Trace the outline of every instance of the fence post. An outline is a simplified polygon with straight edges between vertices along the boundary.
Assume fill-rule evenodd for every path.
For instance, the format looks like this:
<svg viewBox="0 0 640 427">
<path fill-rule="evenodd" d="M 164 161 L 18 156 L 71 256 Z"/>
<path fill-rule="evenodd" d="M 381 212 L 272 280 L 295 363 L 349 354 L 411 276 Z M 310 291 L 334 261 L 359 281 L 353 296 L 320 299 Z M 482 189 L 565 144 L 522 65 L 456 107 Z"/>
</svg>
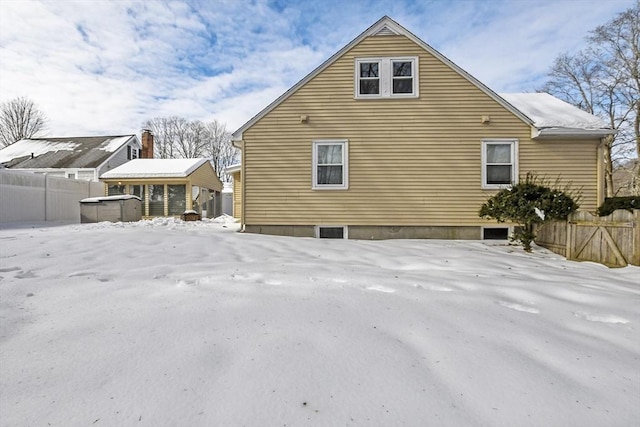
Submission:
<svg viewBox="0 0 640 427">
<path fill-rule="evenodd" d="M 47 210 L 48 212 L 48 190 L 49 192 L 48 186 L 48 182 L 49 178 L 47 173 L 45 173 L 44 176 L 44 221 L 46 222 L 48 219 Z"/>
<path fill-rule="evenodd" d="M 632 244 L 632 252 L 629 262 L 633 265 L 640 266 L 640 209 L 634 209 L 633 212 Z"/>
<path fill-rule="evenodd" d="M 567 219 L 566 232 L 566 249 L 565 247 L 566 256 L 565 256 L 567 260 L 571 259 L 573 255 L 573 246 L 572 227 L 571 223 L 573 215 L 571 213 Z"/>
</svg>

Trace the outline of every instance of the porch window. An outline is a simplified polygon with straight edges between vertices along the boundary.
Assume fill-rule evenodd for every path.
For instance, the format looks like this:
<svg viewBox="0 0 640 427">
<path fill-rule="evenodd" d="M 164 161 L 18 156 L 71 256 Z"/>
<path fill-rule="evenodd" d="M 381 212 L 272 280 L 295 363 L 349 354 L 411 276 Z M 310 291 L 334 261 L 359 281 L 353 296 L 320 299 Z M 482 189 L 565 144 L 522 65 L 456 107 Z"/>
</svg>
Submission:
<svg viewBox="0 0 640 427">
<path fill-rule="evenodd" d="M 143 185 L 130 185 L 129 189 L 130 193 L 128 194 L 134 195 L 140 198 L 141 199 L 143 204 L 144 204 L 144 192 L 145 186 Z"/>
<path fill-rule="evenodd" d="M 186 209 L 186 185 L 168 185 L 168 205 L 169 215 L 180 215 L 184 213 Z"/>
<path fill-rule="evenodd" d="M 149 199 L 149 216 L 165 216 L 164 208 L 165 190 L 164 185 L 148 185 Z"/>
<path fill-rule="evenodd" d="M 504 188 L 514 184 L 518 177 L 517 162 L 517 140 L 482 140 L 482 188 L 489 189 L 495 189 Z"/>
<path fill-rule="evenodd" d="M 348 142 L 345 140 L 322 140 L 313 142 L 313 178 L 312 189 L 348 189 Z"/>
<path fill-rule="evenodd" d="M 121 195 L 125 195 L 126 193 L 126 186 L 124 185 L 108 185 L 108 196 Z"/>
</svg>

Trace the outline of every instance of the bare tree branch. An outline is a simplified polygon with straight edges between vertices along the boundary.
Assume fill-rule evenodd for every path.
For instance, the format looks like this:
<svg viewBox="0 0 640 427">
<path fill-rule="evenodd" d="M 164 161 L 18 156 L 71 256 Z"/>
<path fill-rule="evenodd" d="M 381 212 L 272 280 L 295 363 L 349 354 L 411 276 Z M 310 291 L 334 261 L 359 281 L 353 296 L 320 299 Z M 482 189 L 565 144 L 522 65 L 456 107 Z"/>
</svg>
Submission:
<svg viewBox="0 0 640 427">
<path fill-rule="evenodd" d="M 605 120 L 617 133 L 605 139 L 605 172 L 606 194 L 609 197 L 617 193 L 621 185 L 628 188 L 635 188 L 635 185 L 614 184 L 613 174 L 614 170 L 629 159 L 640 155 L 640 80 L 639 75 L 640 65 L 640 1 L 637 0 L 635 6 L 620 14 L 613 20 L 594 29 L 587 39 L 588 47 L 574 55 L 562 54 L 557 58 L 548 74 L 548 81 L 541 89 Z M 630 181 L 638 182 L 637 176 Z"/>
<path fill-rule="evenodd" d="M 8 146 L 22 139 L 30 138 L 41 132 L 45 129 L 46 118 L 30 99 L 24 97 L 20 97 L 2 103 L 0 106 L 0 148 Z"/>
<path fill-rule="evenodd" d="M 189 121 L 183 117 L 172 116 L 163 118 L 154 118 L 146 121 L 142 126 L 151 130 L 154 135 L 154 157 L 161 158 L 195 158 L 204 157 L 210 159 L 215 170 L 221 181 L 229 182 L 231 178 L 225 173 L 226 167 L 238 161 L 238 150 L 231 144 L 230 133 L 226 130 L 226 126 L 216 120 L 208 123 L 203 123 L 199 121 Z"/>
</svg>

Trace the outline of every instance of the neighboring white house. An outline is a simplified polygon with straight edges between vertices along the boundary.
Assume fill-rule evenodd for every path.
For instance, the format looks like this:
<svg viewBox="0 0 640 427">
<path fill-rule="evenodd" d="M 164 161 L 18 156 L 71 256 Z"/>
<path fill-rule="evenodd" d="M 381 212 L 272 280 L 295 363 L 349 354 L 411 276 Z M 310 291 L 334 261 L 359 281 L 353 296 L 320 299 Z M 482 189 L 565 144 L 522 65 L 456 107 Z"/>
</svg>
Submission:
<svg viewBox="0 0 640 427">
<path fill-rule="evenodd" d="M 99 182 L 99 176 L 133 159 L 141 157 L 142 146 L 136 135 L 120 135 L 113 136 L 38 138 L 24 139 L 16 142 L 0 150 L 0 165 L 12 170 L 18 170 L 82 180 Z"/>
</svg>

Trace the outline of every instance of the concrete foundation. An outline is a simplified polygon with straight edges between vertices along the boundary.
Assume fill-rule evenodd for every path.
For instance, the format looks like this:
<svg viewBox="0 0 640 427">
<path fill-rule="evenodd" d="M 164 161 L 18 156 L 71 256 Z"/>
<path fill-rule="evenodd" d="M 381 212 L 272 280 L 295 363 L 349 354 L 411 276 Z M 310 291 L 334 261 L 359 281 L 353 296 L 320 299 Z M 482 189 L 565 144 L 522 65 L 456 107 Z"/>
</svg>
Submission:
<svg viewBox="0 0 640 427">
<path fill-rule="evenodd" d="M 478 226 L 348 226 L 348 239 L 367 240 L 402 239 L 434 239 L 457 240 L 478 240 L 482 239 L 482 228 Z M 312 225 L 245 225 L 245 232 L 263 234 L 302 237 L 315 237 L 315 227 Z"/>
</svg>

